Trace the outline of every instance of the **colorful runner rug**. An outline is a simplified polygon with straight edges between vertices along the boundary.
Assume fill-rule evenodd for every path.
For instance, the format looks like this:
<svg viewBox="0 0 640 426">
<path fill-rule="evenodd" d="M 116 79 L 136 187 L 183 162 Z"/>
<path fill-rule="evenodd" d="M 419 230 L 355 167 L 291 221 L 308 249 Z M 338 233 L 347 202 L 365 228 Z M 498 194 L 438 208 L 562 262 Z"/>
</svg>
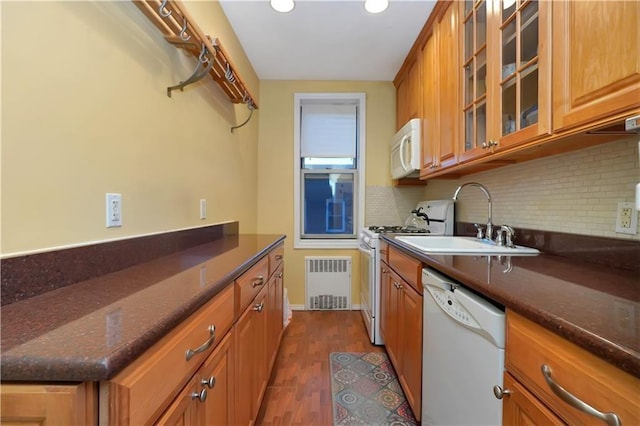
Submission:
<svg viewBox="0 0 640 426">
<path fill-rule="evenodd" d="M 332 391 L 334 426 L 345 425 L 419 425 L 406 400 L 391 363 L 385 353 L 371 352 L 369 353 L 330 353 L 331 387 Z"/>
</svg>

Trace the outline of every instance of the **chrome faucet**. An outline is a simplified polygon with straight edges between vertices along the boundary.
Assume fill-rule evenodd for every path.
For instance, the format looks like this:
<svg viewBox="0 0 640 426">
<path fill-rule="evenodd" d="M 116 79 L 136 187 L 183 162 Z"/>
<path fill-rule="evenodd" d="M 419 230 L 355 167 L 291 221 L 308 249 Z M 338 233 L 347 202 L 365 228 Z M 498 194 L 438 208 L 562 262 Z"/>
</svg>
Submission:
<svg viewBox="0 0 640 426">
<path fill-rule="evenodd" d="M 492 240 L 493 236 L 492 211 L 492 202 L 491 197 L 489 192 L 482 184 L 475 182 L 468 182 L 458 187 L 455 192 L 453 196 L 453 201 L 457 200 L 458 196 L 462 189 L 469 186 L 476 187 L 482 191 L 486 195 L 488 202 L 488 218 L 485 235 L 485 239 Z M 478 237 L 481 237 L 481 232 L 479 229 Z"/>
</svg>

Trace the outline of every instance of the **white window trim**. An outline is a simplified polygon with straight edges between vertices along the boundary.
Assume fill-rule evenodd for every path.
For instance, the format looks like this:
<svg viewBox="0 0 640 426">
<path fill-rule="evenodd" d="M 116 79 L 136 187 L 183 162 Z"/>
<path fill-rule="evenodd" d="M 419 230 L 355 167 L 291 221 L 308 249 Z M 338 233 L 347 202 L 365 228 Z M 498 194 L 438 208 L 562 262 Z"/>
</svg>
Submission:
<svg viewBox="0 0 640 426">
<path fill-rule="evenodd" d="M 353 239 L 301 239 L 301 203 L 300 180 L 301 176 L 300 169 L 300 109 L 302 101 L 317 100 L 356 101 L 358 105 L 358 126 L 359 138 L 357 148 L 357 204 L 357 212 L 354 225 L 356 236 L 364 223 L 365 176 L 366 116 L 366 93 L 294 93 L 294 154 L 293 158 L 294 178 L 294 249 L 351 249 L 358 248 L 357 238 Z"/>
</svg>

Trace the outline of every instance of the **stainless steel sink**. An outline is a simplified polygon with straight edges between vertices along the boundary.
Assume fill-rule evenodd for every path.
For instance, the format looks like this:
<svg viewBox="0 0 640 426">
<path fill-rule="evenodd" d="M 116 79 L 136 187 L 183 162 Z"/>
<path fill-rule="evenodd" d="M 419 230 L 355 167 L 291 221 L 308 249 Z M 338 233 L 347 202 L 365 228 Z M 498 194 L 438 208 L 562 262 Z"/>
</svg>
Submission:
<svg viewBox="0 0 640 426">
<path fill-rule="evenodd" d="M 538 249 L 521 246 L 509 247 L 503 246 L 499 246 L 492 242 L 470 237 L 448 236 L 398 236 L 394 239 L 426 253 L 441 254 L 474 255 L 480 254 L 487 255 L 534 255 L 540 253 Z"/>
</svg>

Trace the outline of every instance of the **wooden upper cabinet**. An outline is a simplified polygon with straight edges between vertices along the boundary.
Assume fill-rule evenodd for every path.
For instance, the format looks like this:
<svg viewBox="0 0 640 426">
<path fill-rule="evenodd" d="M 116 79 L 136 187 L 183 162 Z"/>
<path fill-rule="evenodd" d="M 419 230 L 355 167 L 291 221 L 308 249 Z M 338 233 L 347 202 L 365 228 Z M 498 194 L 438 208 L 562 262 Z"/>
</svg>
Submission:
<svg viewBox="0 0 640 426">
<path fill-rule="evenodd" d="M 518 0 L 514 2 L 500 1 L 492 3 L 493 11 L 490 22 L 491 28 L 491 40 L 496 40 L 492 45 L 499 49 L 490 61 L 499 67 L 491 71 L 497 78 L 491 88 L 496 109 L 493 124 L 499 123 L 499 127 L 491 129 L 497 143 L 494 149 L 500 151 L 551 133 L 551 58 L 550 53 L 551 31 L 551 2 Z"/>
<path fill-rule="evenodd" d="M 425 176 L 432 172 L 437 166 L 437 146 L 439 142 L 440 128 L 439 107 L 438 72 L 437 66 L 438 62 L 438 53 L 436 36 L 432 34 L 422 48 L 423 88 L 423 110 L 422 133 L 422 163 L 420 175 Z"/>
<path fill-rule="evenodd" d="M 554 130 L 565 129 L 609 117 L 622 114 L 634 108 L 640 107 L 640 3 L 636 1 L 559 1 L 553 2 L 553 84 Z"/>
<path fill-rule="evenodd" d="M 493 0 L 476 2 L 466 1 L 459 4 L 461 19 L 460 31 L 462 79 L 462 117 L 463 140 L 461 146 L 460 161 L 467 161 L 489 155 L 496 151 L 504 150 L 549 134 L 551 130 L 551 61 L 549 46 L 551 38 L 551 2 L 524 0 L 508 1 Z"/>
<path fill-rule="evenodd" d="M 439 138 L 437 158 L 439 168 L 445 168 L 457 163 L 457 143 L 459 139 L 459 79 L 457 74 L 451 70 L 459 70 L 458 61 L 459 44 L 458 35 L 458 10 L 454 2 L 450 5 L 437 25 L 436 30 L 439 50 L 438 75 L 438 84 L 440 92 L 439 101 Z"/>
<path fill-rule="evenodd" d="M 396 102 L 397 106 L 396 128 L 398 130 L 411 119 L 422 117 L 422 72 L 420 55 L 418 54 L 410 60 L 404 72 L 396 83 L 397 93 Z"/>
<path fill-rule="evenodd" d="M 421 171 L 421 176 L 426 176 L 432 173 L 457 163 L 456 148 L 458 137 L 458 76 L 450 70 L 458 70 L 457 8 L 451 3 L 445 12 L 434 25 L 433 32 L 422 48 L 423 96 L 423 165 Z"/>
</svg>

